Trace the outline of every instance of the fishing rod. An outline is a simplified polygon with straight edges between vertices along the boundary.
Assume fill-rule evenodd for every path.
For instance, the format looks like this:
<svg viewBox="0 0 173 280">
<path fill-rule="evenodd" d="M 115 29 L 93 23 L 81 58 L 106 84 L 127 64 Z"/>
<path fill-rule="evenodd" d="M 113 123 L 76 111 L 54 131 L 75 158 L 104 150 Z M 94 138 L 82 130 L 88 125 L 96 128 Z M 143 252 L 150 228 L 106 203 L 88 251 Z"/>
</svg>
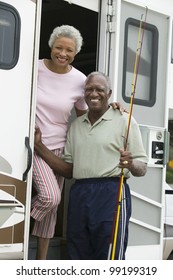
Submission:
<svg viewBox="0 0 173 280">
<path fill-rule="evenodd" d="M 128 123 L 126 135 L 125 140 L 124 151 L 126 151 L 127 150 L 128 140 L 130 128 L 132 113 L 133 109 L 134 99 L 136 91 L 136 89 L 138 74 L 140 61 L 142 49 L 143 44 L 144 34 L 146 23 L 148 8 L 146 7 L 145 13 L 145 17 L 144 21 L 142 20 L 143 16 L 143 13 L 141 16 L 139 28 L 138 32 L 138 36 L 136 52 L 135 58 L 133 75 L 132 86 L 130 102 L 130 108 L 128 116 Z M 118 191 L 118 195 L 115 214 L 113 222 L 112 237 L 111 239 L 112 241 L 109 246 L 108 257 L 109 260 L 114 260 L 115 258 L 116 249 L 118 232 L 120 216 L 121 204 L 122 200 L 122 196 L 124 177 L 124 168 L 121 169 L 121 174 Z M 124 160 L 123 164 L 128 164 L 128 162 Z"/>
</svg>

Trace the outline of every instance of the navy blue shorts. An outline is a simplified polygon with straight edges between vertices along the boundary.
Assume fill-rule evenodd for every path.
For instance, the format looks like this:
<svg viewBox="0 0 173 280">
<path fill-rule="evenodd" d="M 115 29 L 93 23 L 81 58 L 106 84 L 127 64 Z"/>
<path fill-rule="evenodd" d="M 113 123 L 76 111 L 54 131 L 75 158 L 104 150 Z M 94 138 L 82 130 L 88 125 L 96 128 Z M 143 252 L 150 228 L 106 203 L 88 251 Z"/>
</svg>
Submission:
<svg viewBox="0 0 173 280">
<path fill-rule="evenodd" d="M 115 216 L 115 212 L 117 205 L 117 201 L 120 178 L 110 177 L 112 178 L 96 178 L 76 180 L 70 191 L 68 212 L 67 233 L 67 242 L 69 259 L 78 260 L 104 260 L 108 259 L 109 246 L 112 241 L 112 233 Z M 125 180 L 123 186 L 122 201 L 120 207 L 120 216 L 118 226 L 118 232 L 116 246 L 115 259 L 125 259 L 125 252 L 127 247 L 128 237 L 128 226 L 131 213 L 131 196 L 129 187 Z"/>
</svg>

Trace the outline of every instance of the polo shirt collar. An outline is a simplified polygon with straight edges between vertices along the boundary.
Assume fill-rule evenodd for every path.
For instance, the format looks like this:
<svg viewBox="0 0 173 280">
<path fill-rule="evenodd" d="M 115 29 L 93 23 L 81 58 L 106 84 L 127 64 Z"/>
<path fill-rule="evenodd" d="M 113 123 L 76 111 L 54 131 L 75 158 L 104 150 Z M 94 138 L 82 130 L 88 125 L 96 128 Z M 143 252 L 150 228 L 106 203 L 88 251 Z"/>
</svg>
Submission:
<svg viewBox="0 0 173 280">
<path fill-rule="evenodd" d="M 110 105 L 109 108 L 97 121 L 97 123 L 102 120 L 108 120 L 106 121 L 111 120 L 112 120 L 112 110 L 114 110 Z M 83 122 L 88 121 L 86 122 L 90 122 L 88 117 L 88 113 L 86 113 L 83 118 Z"/>
</svg>

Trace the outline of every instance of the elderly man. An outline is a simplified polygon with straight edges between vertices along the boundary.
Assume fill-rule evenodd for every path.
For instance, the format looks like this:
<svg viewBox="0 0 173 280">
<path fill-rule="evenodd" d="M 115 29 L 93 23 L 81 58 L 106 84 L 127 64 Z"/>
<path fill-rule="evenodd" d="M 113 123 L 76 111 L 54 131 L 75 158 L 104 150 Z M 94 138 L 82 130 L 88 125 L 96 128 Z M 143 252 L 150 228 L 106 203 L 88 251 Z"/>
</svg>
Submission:
<svg viewBox="0 0 173 280">
<path fill-rule="evenodd" d="M 41 143 L 41 132 L 37 128 L 35 138 L 35 150 L 47 163 L 54 171 L 67 178 L 74 178 L 75 182 L 70 191 L 69 199 L 67 237 L 69 258 L 77 260 L 96 260 L 107 259 L 115 213 L 120 180 L 122 169 L 124 172 L 124 179 L 123 183 L 121 207 L 115 255 L 115 259 L 125 259 L 125 253 L 128 241 L 128 226 L 131 213 L 131 198 L 129 186 L 127 180 L 131 174 L 134 176 L 144 176 L 147 170 L 147 157 L 143 147 L 140 131 L 137 123 L 132 116 L 128 140 L 127 149 L 124 150 L 126 139 L 128 123 L 128 113 L 120 114 L 111 107 L 108 102 L 111 95 L 110 79 L 102 73 L 98 72 L 93 72 L 87 76 L 85 84 L 85 100 L 89 108 L 87 113 L 73 121 L 68 132 L 65 149 L 64 160 L 58 158 Z"/>
</svg>

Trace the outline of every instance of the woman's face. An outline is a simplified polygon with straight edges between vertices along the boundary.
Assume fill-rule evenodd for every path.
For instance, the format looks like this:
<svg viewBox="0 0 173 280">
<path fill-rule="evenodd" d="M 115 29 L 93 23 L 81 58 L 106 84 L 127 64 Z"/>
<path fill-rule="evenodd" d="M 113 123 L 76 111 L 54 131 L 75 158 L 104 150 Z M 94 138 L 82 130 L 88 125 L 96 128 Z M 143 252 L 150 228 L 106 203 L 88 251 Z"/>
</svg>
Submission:
<svg viewBox="0 0 173 280">
<path fill-rule="evenodd" d="M 66 37 L 59 37 L 61 38 L 57 38 L 52 47 L 51 52 L 51 56 L 52 60 L 56 66 L 64 68 L 66 67 L 73 62 L 74 58 L 76 54 L 76 45 L 74 40 L 70 38 Z"/>
</svg>

